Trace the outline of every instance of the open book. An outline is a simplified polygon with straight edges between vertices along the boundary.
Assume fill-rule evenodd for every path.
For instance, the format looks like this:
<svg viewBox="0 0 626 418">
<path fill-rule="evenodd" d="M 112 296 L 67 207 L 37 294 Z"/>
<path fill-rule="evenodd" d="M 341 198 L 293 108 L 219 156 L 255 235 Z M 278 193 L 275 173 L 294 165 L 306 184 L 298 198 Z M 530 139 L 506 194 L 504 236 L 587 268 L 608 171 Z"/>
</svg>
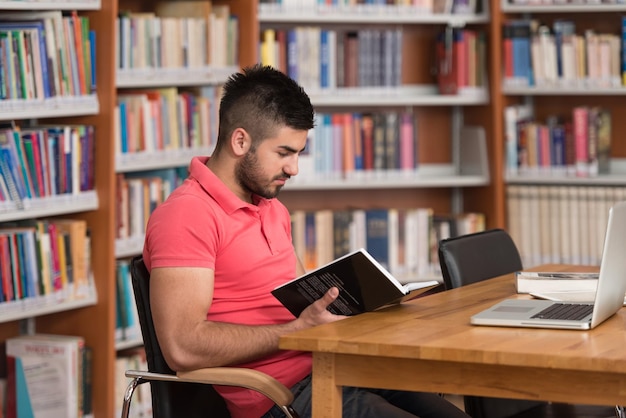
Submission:
<svg viewBox="0 0 626 418">
<path fill-rule="evenodd" d="M 272 294 L 296 317 L 308 306 L 316 300 L 320 298 L 333 286 L 338 288 L 340 292 L 338 297 L 327 309 L 334 314 L 343 315 L 352 315 L 375 310 L 387 305 L 399 303 L 413 298 L 433 288 L 440 283 L 436 281 L 414 282 L 403 285 L 396 279 L 364 249 L 360 249 L 343 256 L 329 263 L 280 286 L 273 290 Z"/>
</svg>

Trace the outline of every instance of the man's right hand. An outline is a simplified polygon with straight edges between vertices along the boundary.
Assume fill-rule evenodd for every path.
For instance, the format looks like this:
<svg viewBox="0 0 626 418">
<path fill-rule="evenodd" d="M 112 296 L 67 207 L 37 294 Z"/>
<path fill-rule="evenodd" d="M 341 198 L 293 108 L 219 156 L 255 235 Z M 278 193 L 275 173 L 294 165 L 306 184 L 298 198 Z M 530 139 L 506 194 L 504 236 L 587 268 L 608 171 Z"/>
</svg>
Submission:
<svg viewBox="0 0 626 418">
<path fill-rule="evenodd" d="M 338 288 L 332 286 L 323 296 L 323 297 L 317 300 L 310 305 L 302 312 L 297 320 L 302 322 L 302 328 L 308 328 L 319 325 L 332 322 L 346 318 L 344 315 L 336 315 L 327 310 L 328 306 L 335 301 L 339 294 Z"/>
</svg>

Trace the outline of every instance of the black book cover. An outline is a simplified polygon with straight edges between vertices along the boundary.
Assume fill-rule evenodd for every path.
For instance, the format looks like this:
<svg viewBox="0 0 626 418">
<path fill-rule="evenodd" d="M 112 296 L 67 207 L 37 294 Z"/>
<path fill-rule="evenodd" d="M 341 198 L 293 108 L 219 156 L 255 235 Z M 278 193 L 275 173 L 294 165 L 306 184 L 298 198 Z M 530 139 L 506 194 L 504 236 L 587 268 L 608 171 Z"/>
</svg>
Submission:
<svg viewBox="0 0 626 418">
<path fill-rule="evenodd" d="M 439 284 L 437 281 L 419 282 L 402 285 L 387 271 L 363 248 L 348 254 L 291 281 L 273 290 L 272 294 L 296 317 L 308 306 L 317 299 L 321 298 L 326 291 L 335 285 L 340 291 L 339 296 L 327 309 L 334 314 L 341 315 L 352 315 L 375 310 L 384 306 L 401 302 L 415 297 L 431 289 Z"/>
</svg>

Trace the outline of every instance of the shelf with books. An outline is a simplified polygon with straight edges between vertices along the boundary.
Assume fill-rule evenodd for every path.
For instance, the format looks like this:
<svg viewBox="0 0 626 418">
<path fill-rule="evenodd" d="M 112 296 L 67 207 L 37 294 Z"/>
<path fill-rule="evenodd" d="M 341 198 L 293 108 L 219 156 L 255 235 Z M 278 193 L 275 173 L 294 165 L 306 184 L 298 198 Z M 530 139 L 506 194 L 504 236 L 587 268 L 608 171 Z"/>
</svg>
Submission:
<svg viewBox="0 0 626 418">
<path fill-rule="evenodd" d="M 503 94 L 511 96 L 621 96 L 626 95 L 626 86 L 608 86 L 604 87 L 588 86 L 554 85 L 556 86 L 503 86 L 502 90 Z"/>
<path fill-rule="evenodd" d="M 216 85 L 222 83 L 231 74 L 238 70 L 237 66 L 207 66 L 198 68 L 170 69 L 166 68 L 152 69 L 124 70 L 118 70 L 116 77 L 118 88 L 147 88 L 177 86 L 187 86 Z"/>
<path fill-rule="evenodd" d="M 483 129 L 467 127 L 461 130 L 463 138 L 460 144 L 459 160 L 458 164 L 418 164 L 416 168 L 407 170 L 397 169 L 335 171 L 331 173 L 327 172 L 302 172 L 286 187 L 284 191 L 328 190 L 403 189 L 440 188 L 456 188 L 486 186 L 490 183 L 490 176 L 486 145 Z M 303 162 L 301 171 L 306 170 L 307 162 Z"/>
<path fill-rule="evenodd" d="M 504 123 L 496 128 L 496 142 L 504 145 L 504 173 L 496 188 L 502 187 L 506 205 L 506 225 L 520 250 L 525 266 L 547 263 L 598 264 L 601 250 L 608 204 L 622 199 L 626 176 L 626 148 L 620 139 L 626 132 L 625 116 L 621 103 L 626 92 L 626 82 L 623 78 L 624 60 L 621 44 L 624 35 L 626 6 L 623 2 L 581 2 L 562 4 L 515 4 L 511 2 L 501 2 L 500 27 L 502 31 L 493 48 L 500 51 L 496 74 L 500 74 L 501 85 L 496 87 L 497 100 L 502 104 L 498 109 Z M 509 78 L 515 59 L 514 42 L 528 64 L 522 81 Z M 530 160 L 540 161 L 549 149 L 550 159 L 538 164 L 529 164 Z M 534 144 L 539 153 L 528 151 Z M 515 148 L 524 153 L 515 155 Z"/>
<path fill-rule="evenodd" d="M 542 4 L 531 4 L 528 2 L 512 2 L 508 0 L 502 0 L 501 11 L 507 13 L 582 13 L 605 12 L 626 12 L 626 4 L 617 2 L 612 4 L 608 3 L 589 2 L 585 3 L 581 2 L 569 3 L 545 2 Z"/>
<path fill-rule="evenodd" d="M 138 338 L 122 340 L 123 341 L 117 341 L 115 345 L 116 351 L 121 351 L 138 347 L 142 347 L 143 345 L 143 339 L 140 337 Z"/>
<path fill-rule="evenodd" d="M 134 256 L 142 253 L 145 236 L 145 234 L 140 234 L 127 238 L 117 238 L 115 241 L 115 254 L 116 258 L 121 258 Z"/>
<path fill-rule="evenodd" d="M 83 336 L 88 345 L 94 347 L 94 375 L 99 377 L 93 382 L 93 405 L 96 418 L 113 416 L 113 383 L 111 374 L 114 358 L 114 306 L 108 301 L 113 293 L 111 281 L 113 274 L 113 236 L 114 222 L 111 207 L 115 197 L 112 181 L 114 177 L 112 135 L 111 101 L 113 97 L 115 52 L 110 37 L 114 32 L 114 17 L 117 11 L 114 2 L 96 0 L 0 1 L 0 20 L 4 26 L 3 39 L 9 37 L 6 28 L 23 25 L 10 33 L 19 41 L 23 38 L 25 46 L 39 36 L 40 57 L 25 50 L 23 55 L 34 61 L 30 71 L 18 66 L 8 69 L 4 67 L 3 80 L 17 83 L 2 91 L 3 98 L 0 102 L 0 119 L 18 127 L 23 143 L 35 137 L 31 120 L 43 126 L 93 127 L 97 158 L 93 158 L 88 171 L 73 164 L 79 160 L 67 160 L 63 167 L 73 172 L 88 173 L 89 187 L 78 192 L 66 192 L 59 184 L 40 180 L 45 170 L 37 170 L 38 165 L 22 165 L 22 177 L 27 177 L 26 168 L 33 169 L 38 182 L 30 196 L 47 196 L 23 199 L 23 208 L 0 212 L 0 223 L 11 247 L 28 237 L 31 232 L 11 232 L 17 223 L 23 229 L 31 229 L 42 222 L 58 225 L 64 224 L 63 220 L 74 220 L 85 226 L 84 238 L 89 238 L 90 248 L 83 244 L 72 248 L 74 233 L 63 232 L 49 242 L 69 245 L 70 253 L 65 252 L 65 263 L 61 263 L 63 246 L 59 245 L 59 269 L 53 266 L 54 280 L 61 274 L 61 284 L 53 282 L 56 295 L 44 301 L 29 292 L 37 287 L 27 285 L 28 297 L 0 304 L 0 341 L 5 340 L 25 332 L 37 332 Z M 75 298 L 63 298 L 63 269 L 69 279 L 69 255 L 72 259 L 73 278 L 78 278 L 76 259 L 88 259 L 91 273 L 86 292 Z M 20 277 L 34 278 L 32 273 L 34 265 L 30 264 Z M 71 178 L 58 171 L 48 177 L 54 180 Z M 73 153 L 75 141 L 67 141 L 65 151 Z M 14 277 L 18 263 L 2 262 L 2 266 L 10 265 Z M 53 54 L 57 46 L 65 51 L 60 55 Z M 80 150 L 89 151 L 90 147 L 80 142 Z M 79 248 L 83 248 L 83 257 L 74 257 Z M 56 41 L 52 48 L 47 42 Z M 50 140 L 48 144 L 61 143 Z M 25 296 L 22 292 L 13 296 Z M 48 130 L 48 139 L 53 139 Z"/>
<path fill-rule="evenodd" d="M 51 0 L 0 0 L 0 10 L 56 10 L 60 9 L 69 10 L 98 10 L 101 6 L 101 0 L 71 0 L 67 1 Z"/>
<path fill-rule="evenodd" d="M 530 184 L 526 185 L 517 184 L 506 187 L 506 203 L 510 214 L 507 227 L 519 250 L 525 267 L 543 264 L 561 264 L 598 265 L 601 259 L 604 236 L 610 207 L 626 198 L 626 188 L 622 185 L 596 185 L 586 186 Z"/>
<path fill-rule="evenodd" d="M 212 147 L 194 147 L 183 149 L 148 152 L 140 152 L 120 154 L 116 156 L 115 168 L 117 173 L 129 172 L 178 167 L 188 165 L 192 157 L 199 155 L 211 155 Z"/>
<path fill-rule="evenodd" d="M 309 89 L 312 104 L 317 107 L 395 107 L 412 106 L 466 106 L 486 104 L 489 100 L 489 94 L 486 88 L 475 87 L 462 88 L 456 95 L 440 95 L 436 85 L 403 85 L 396 87 L 351 87 L 327 89 Z"/>
<path fill-rule="evenodd" d="M 5 121 L 32 118 L 42 118 L 65 117 L 91 115 L 99 114 L 99 105 L 97 95 L 89 95 L 87 96 L 63 97 L 57 97 L 40 100 L 36 99 L 26 99 L 4 100 L 0 101 L 0 119 Z"/>
<path fill-rule="evenodd" d="M 305 180 L 296 180 L 291 184 L 285 187 L 285 192 L 292 190 L 317 190 L 366 189 L 393 189 L 445 188 L 462 187 L 475 187 L 489 185 L 489 172 L 476 175 L 458 175 L 453 165 L 445 165 L 425 164 L 413 174 L 403 173 L 391 175 L 387 179 L 377 178 L 358 180 L 318 180 L 309 177 Z"/>
<path fill-rule="evenodd" d="M 487 77 L 484 30 L 489 21 L 488 2 L 479 1 L 470 13 L 435 13 L 431 10 L 421 11 L 409 6 L 410 12 L 396 5 L 354 7 L 342 6 L 318 7 L 312 4 L 305 11 L 286 2 L 279 4 L 259 4 L 261 62 L 280 69 L 294 78 L 306 89 L 317 112 L 333 122 L 315 125 L 337 127 L 336 119 L 353 119 L 356 128 L 347 128 L 353 122 L 345 122 L 341 129 L 348 134 L 343 140 L 349 150 L 353 141 L 358 150 L 359 136 L 363 136 L 363 173 L 346 163 L 342 169 L 328 169 L 328 160 L 337 160 L 338 150 L 315 152 L 325 161 L 322 168 L 311 169 L 312 164 L 301 157 L 300 174 L 285 187 L 284 200 L 289 207 L 304 206 L 296 201 L 308 193 L 319 209 L 326 205 L 336 208 L 347 206 L 343 193 L 361 197 L 365 190 L 373 188 L 380 199 L 385 200 L 396 192 L 406 194 L 406 206 L 425 201 L 437 202 L 438 211 L 462 211 L 463 189 L 489 187 L 490 176 L 485 137 L 477 148 L 483 152 L 472 172 L 463 171 L 468 167 L 459 162 L 459 148 L 463 141 L 464 112 L 471 107 L 474 113 L 465 121 L 479 127 L 485 123 L 482 110 L 490 107 L 490 89 Z M 410 118 L 415 135 L 412 146 L 390 134 L 395 129 L 388 123 L 384 149 L 396 148 L 398 155 L 412 155 L 411 162 L 401 162 L 405 170 L 400 170 L 390 162 L 396 158 L 386 151 L 385 170 L 371 174 L 366 153 L 370 143 L 365 137 L 365 119 L 369 117 L 386 119 L 392 112 L 398 112 L 398 120 Z M 438 56 L 434 46 L 444 37 L 447 28 L 454 28 L 454 64 L 461 62 L 459 52 L 468 50 L 464 67 L 453 65 L 455 89 L 443 92 L 437 76 Z M 317 136 L 329 136 L 316 128 L 311 149 L 326 141 Z M 299 53 L 301 43 L 309 52 L 304 56 Z M 319 50 L 319 60 L 309 61 Z M 360 165 L 358 154 L 355 158 L 356 167 Z M 364 202 L 369 206 L 380 203 L 376 202 Z M 345 138 L 356 135 L 355 141 Z"/>
<path fill-rule="evenodd" d="M 13 202 L 3 202 L 0 205 L 0 222 L 4 222 L 69 214 L 89 211 L 97 209 L 99 206 L 97 193 L 94 191 L 88 191 L 77 194 L 66 194 L 40 198 L 26 199 L 22 201 L 22 208 Z"/>
<path fill-rule="evenodd" d="M 512 176 L 510 175 L 505 178 L 507 184 L 524 184 L 578 186 L 619 186 L 626 185 L 626 158 L 614 158 L 610 160 L 610 168 L 608 174 L 601 174 L 591 177 L 584 177 L 568 176 L 551 173 L 538 173 Z"/>
<path fill-rule="evenodd" d="M 0 323 L 3 323 L 25 319 L 61 312 L 92 306 L 98 303 L 98 299 L 95 286 L 92 283 L 81 298 L 67 299 L 61 297 L 55 298 L 43 298 L 25 299 L 18 301 L 0 303 Z"/>
<path fill-rule="evenodd" d="M 328 7 L 303 11 L 299 10 L 282 10 L 271 5 L 260 3 L 259 8 L 259 20 L 262 24 L 273 23 L 308 24 L 329 24 L 333 23 L 352 24 L 446 24 L 459 27 L 469 24 L 487 23 L 489 19 L 488 14 L 417 13 L 414 7 L 396 6 L 363 5 L 355 7 Z"/>
</svg>

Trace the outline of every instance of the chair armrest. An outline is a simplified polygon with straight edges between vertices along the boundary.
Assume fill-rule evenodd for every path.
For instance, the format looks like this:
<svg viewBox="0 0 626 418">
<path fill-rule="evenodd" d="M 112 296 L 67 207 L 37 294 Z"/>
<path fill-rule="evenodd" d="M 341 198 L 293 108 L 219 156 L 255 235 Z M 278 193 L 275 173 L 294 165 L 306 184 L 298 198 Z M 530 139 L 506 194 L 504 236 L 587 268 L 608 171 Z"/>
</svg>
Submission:
<svg viewBox="0 0 626 418">
<path fill-rule="evenodd" d="M 228 386 L 244 387 L 258 392 L 270 399 L 276 404 L 282 407 L 290 406 L 294 398 L 290 390 L 276 379 L 264 373 L 251 369 L 228 367 L 214 367 L 182 372 L 179 372 L 175 375 L 133 370 L 126 370 L 125 376 L 131 378 L 139 378 L 145 381 L 160 381 L 183 382 Z"/>
<path fill-rule="evenodd" d="M 276 379 L 262 372 L 250 369 L 229 367 L 215 367 L 183 372 L 178 372 L 177 375 L 181 380 L 192 382 L 208 383 L 216 385 L 234 386 L 243 387 L 254 390 L 264 395 L 273 401 L 278 405 L 285 406 L 290 405 L 293 401 L 294 397 L 291 391 Z"/>
</svg>

